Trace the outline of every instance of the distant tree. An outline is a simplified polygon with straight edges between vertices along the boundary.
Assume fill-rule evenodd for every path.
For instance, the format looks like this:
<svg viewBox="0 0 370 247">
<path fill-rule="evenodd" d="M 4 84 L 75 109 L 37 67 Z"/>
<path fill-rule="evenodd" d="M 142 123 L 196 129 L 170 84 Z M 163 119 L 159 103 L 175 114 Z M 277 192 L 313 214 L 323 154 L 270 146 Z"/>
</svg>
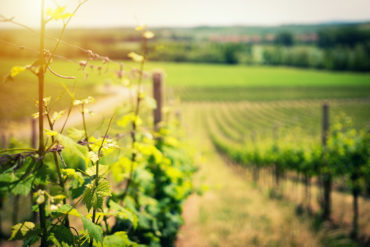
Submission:
<svg viewBox="0 0 370 247">
<path fill-rule="evenodd" d="M 322 30 L 318 33 L 319 38 L 318 45 L 323 48 L 331 48 L 338 45 L 343 46 L 354 47 L 358 44 L 363 44 L 370 41 L 370 30 L 365 29 L 361 29 L 357 27 L 334 28 Z"/>
<path fill-rule="evenodd" d="M 274 43 L 278 45 L 288 46 L 292 46 L 294 43 L 294 38 L 292 33 L 288 32 L 280 32 L 282 33 L 278 33 L 275 38 Z"/>
<path fill-rule="evenodd" d="M 237 64 L 238 62 L 238 58 L 237 53 L 241 51 L 242 50 L 242 46 L 239 44 L 227 43 L 229 44 L 224 44 L 222 47 L 224 59 L 226 64 Z"/>
</svg>

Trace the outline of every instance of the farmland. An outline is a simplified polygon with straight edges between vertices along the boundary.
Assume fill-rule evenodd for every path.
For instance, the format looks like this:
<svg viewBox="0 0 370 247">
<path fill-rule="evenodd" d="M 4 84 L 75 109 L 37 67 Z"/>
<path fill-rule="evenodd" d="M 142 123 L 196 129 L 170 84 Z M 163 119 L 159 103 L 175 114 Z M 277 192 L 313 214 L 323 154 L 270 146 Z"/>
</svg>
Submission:
<svg viewBox="0 0 370 247">
<path fill-rule="evenodd" d="M 308 214 L 296 215 L 297 208 L 305 201 L 305 185 L 301 182 L 296 182 L 297 176 L 293 173 L 287 173 L 286 178 L 281 183 L 281 192 L 277 200 L 272 192 L 275 187 L 270 168 L 261 168 L 258 181 L 255 180 L 253 171 L 245 161 L 236 159 L 228 150 L 244 152 L 253 147 L 268 148 L 277 137 L 279 142 L 308 147 L 320 144 L 321 132 L 322 99 L 329 99 L 330 111 L 330 123 L 335 123 L 343 113 L 352 119 L 353 127 L 357 130 L 366 129 L 369 125 L 369 74 L 339 73 L 271 67 L 251 67 L 239 66 L 235 67 L 214 65 L 190 64 L 148 63 L 146 69 L 162 68 L 166 73 L 167 99 L 180 97 L 183 101 L 178 107 L 181 113 L 182 122 L 188 136 L 187 141 L 195 147 L 201 147 L 195 152 L 201 155 L 200 170 L 195 181 L 198 187 L 206 187 L 203 197 L 193 196 L 185 205 L 184 211 L 185 223 L 178 238 L 178 246 L 218 246 L 240 246 L 240 243 L 252 246 L 270 246 L 271 244 L 281 246 L 362 246 L 369 235 L 369 202 L 362 196 L 359 202 L 359 234 L 362 240 L 358 243 L 350 239 L 351 223 L 351 201 L 350 188 L 341 182 L 342 177 L 338 177 L 334 182 L 333 201 L 333 226 L 315 222 L 315 217 Z M 86 80 L 78 65 L 67 62 L 55 62 L 54 66 L 55 70 L 68 72 L 72 71 L 80 78 L 75 81 L 62 82 L 69 86 L 75 85 L 76 96 L 88 95 L 105 96 L 96 89 L 96 85 L 102 84 L 101 78 L 98 72 L 92 71 Z M 16 109 L 23 111 L 20 118 L 14 117 L 15 111 L 2 110 L 8 119 L 22 120 L 25 114 L 30 116 L 36 109 L 24 109 L 21 104 L 26 105 L 33 100 L 30 91 L 12 91 L 15 85 L 21 87 L 32 82 L 26 73 L 3 86 L 10 88 L 2 97 L 8 96 Z M 320 194 L 317 177 L 313 177 L 311 188 L 311 207 L 315 215 L 320 213 L 320 206 L 317 200 Z M 50 92 L 56 97 L 65 90 L 58 80 L 49 80 Z M 114 75 L 117 65 L 110 67 L 112 76 L 102 83 L 116 84 Z M 15 93 L 29 96 L 27 103 L 18 100 Z M 120 134 L 120 127 L 114 124 L 111 131 L 115 134 Z M 28 64 L 28 60 L 11 61 L 17 64 Z M 100 130 L 101 123 L 90 129 Z M 66 107 L 58 103 L 59 108 Z M 134 64 L 126 63 L 128 67 Z"/>
<path fill-rule="evenodd" d="M 279 199 L 271 196 L 274 186 L 274 179 L 271 175 L 271 170 L 261 168 L 259 181 L 255 182 L 253 175 L 253 168 L 246 163 L 234 161 L 232 157 L 213 145 L 209 135 L 215 136 L 232 150 L 237 151 L 266 144 L 274 137 L 274 131 L 279 122 L 280 138 L 284 141 L 292 143 L 305 143 L 309 145 L 313 143 L 320 143 L 320 120 L 314 114 L 321 115 L 321 101 L 298 101 L 296 102 L 200 102 L 184 103 L 183 108 L 183 114 L 184 124 L 191 140 L 201 152 L 202 156 L 200 170 L 196 178 L 197 185 L 207 186 L 208 190 L 203 196 L 194 196 L 186 203 L 185 214 L 186 223 L 180 234 L 179 246 L 208 246 L 330 246 L 358 246 L 346 236 L 350 230 L 351 212 L 351 199 L 349 194 L 338 191 L 333 192 L 333 214 L 337 224 L 345 224 L 346 228 L 334 228 L 327 224 L 323 224 L 314 216 L 310 214 L 296 214 L 300 204 L 305 202 L 305 189 L 303 183 L 298 183 L 293 178 L 285 180 L 281 185 L 284 191 L 284 197 Z M 369 103 L 359 102 L 335 102 L 333 106 L 332 118 L 343 110 L 348 114 L 353 106 L 357 105 L 359 110 L 356 120 L 361 128 L 369 121 L 361 117 Z M 360 223 L 362 233 L 369 230 L 368 219 L 369 202 L 365 199 L 361 199 L 360 205 L 361 217 Z M 312 186 L 311 205 L 314 210 L 318 210 L 319 187 Z M 308 133 L 313 133 L 313 138 Z"/>
<path fill-rule="evenodd" d="M 160 68 L 164 70 L 166 75 L 166 84 L 171 95 L 184 101 L 241 101 L 245 100 L 256 101 L 288 100 L 299 99 L 323 99 L 330 98 L 337 99 L 360 98 L 365 99 L 370 97 L 370 73 L 334 72 L 278 67 L 242 66 L 195 64 L 162 63 L 152 62 L 146 65 L 146 70 L 150 72 L 154 69 Z M 102 64 L 95 63 L 95 69 L 87 68 L 87 73 L 81 70 L 78 60 L 65 61 L 61 60 L 56 60 L 53 65 L 54 70 L 66 74 L 71 73 L 77 78 L 73 80 L 65 80 L 47 75 L 48 83 L 45 90 L 54 98 L 60 97 L 59 109 L 67 107 L 68 98 L 63 85 L 70 87 L 82 98 L 88 95 L 99 96 L 105 95 L 96 86 L 104 84 L 120 84 L 116 78 L 116 73 L 119 69 L 119 64 L 104 65 L 102 69 L 108 71 L 102 75 L 96 68 Z M 35 112 L 33 94 L 37 85 L 33 82 L 31 73 L 24 73 L 14 81 L 1 84 L 0 99 L 9 104 L 0 106 L 1 121 L 22 120 L 25 115 L 30 115 Z M 28 59 L 2 59 L 0 63 L 0 76 L 4 78 L 13 65 L 26 65 L 33 62 Z M 123 61 L 127 67 L 131 67 L 133 63 Z M 16 110 L 7 112 L 8 107 Z"/>
<path fill-rule="evenodd" d="M 308 188 L 302 172 L 295 173 L 300 162 L 294 163 L 297 167 L 288 168 L 281 177 L 277 188 L 274 168 L 264 157 L 271 147 L 277 146 L 278 150 L 302 150 L 309 153 L 310 148 L 321 144 L 321 130 L 322 100 L 284 100 L 286 101 L 191 102 L 183 104 L 184 117 L 184 125 L 192 139 L 202 149 L 203 161 L 197 182 L 209 186 L 209 192 L 203 197 L 193 197 L 186 207 L 192 214 L 184 212 L 187 220 L 178 246 L 198 246 L 197 242 L 202 242 L 204 246 L 241 246 L 268 246 L 272 245 L 283 246 L 357 246 L 365 245 L 369 235 L 369 204 L 364 186 L 359 201 L 359 233 L 363 242 L 359 244 L 350 239 L 352 216 L 352 207 L 351 188 L 349 184 L 349 177 L 340 175 L 335 178 L 332 196 L 332 224 L 326 224 L 317 218 L 320 213 L 320 201 L 322 190 L 317 176 L 313 176 Z M 357 131 L 369 129 L 369 109 L 370 105 L 368 100 L 330 100 L 330 123 L 334 126 L 345 115 L 352 119 L 352 125 Z M 290 162 L 288 156 L 282 163 Z M 195 240 L 187 241 L 188 237 Z"/>
<path fill-rule="evenodd" d="M 307 1 L 273 2 L 232 0 L 228 1 L 143 1 L 37 0 L 1 0 L 0 21 L 0 175 L 0 246 L 9 247 L 28 246 L 89 247 L 286 247 L 370 247 L 370 41 L 369 2 L 359 1 L 347 8 L 346 1 Z"/>
</svg>

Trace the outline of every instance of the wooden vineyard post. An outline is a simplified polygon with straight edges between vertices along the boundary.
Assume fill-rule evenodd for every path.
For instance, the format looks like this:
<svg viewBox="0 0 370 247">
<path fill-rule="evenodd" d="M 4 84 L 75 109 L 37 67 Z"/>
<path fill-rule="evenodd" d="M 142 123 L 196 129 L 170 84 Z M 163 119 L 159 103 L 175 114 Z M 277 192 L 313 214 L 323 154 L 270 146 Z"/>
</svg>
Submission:
<svg viewBox="0 0 370 247">
<path fill-rule="evenodd" d="M 282 175 L 281 171 L 281 167 L 277 166 L 279 165 L 275 163 L 274 165 L 275 179 L 275 184 L 276 192 L 279 193 L 281 192 L 280 183 L 281 175 Z M 276 152 L 278 149 L 278 141 L 279 137 L 278 130 L 279 130 L 277 125 L 275 125 L 273 129 L 273 138 L 275 149 Z"/>
<path fill-rule="evenodd" d="M 325 101 L 323 104 L 322 108 L 323 112 L 322 127 L 322 144 L 325 148 L 327 144 L 327 140 L 329 128 L 329 107 L 328 102 Z"/>
<path fill-rule="evenodd" d="M 330 219 L 331 209 L 331 197 L 332 177 L 330 172 L 328 169 L 326 149 L 329 129 L 329 106 L 328 102 L 324 102 L 322 109 L 323 114 L 322 117 L 322 144 L 324 152 L 323 161 L 324 170 L 322 174 L 323 192 L 323 219 L 327 220 Z"/>
<path fill-rule="evenodd" d="M 36 149 L 37 147 L 37 123 L 36 119 L 32 118 L 31 121 L 31 139 L 30 141 L 31 147 Z"/>
<path fill-rule="evenodd" d="M 154 129 L 157 130 L 159 129 L 159 124 L 162 120 L 162 116 L 163 96 L 163 73 L 160 71 L 154 71 L 153 74 L 153 98 L 155 99 L 157 106 L 154 110 L 153 112 L 154 122 Z"/>
</svg>

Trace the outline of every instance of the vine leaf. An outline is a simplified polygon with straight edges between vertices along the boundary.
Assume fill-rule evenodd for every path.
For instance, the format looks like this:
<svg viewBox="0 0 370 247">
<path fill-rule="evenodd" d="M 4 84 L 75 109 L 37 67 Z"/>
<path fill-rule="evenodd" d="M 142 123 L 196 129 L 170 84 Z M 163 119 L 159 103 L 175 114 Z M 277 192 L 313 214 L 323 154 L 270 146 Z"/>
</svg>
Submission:
<svg viewBox="0 0 370 247">
<path fill-rule="evenodd" d="M 93 203 L 94 197 L 93 187 L 93 183 L 89 183 L 91 184 L 87 185 L 82 197 L 82 200 L 83 202 L 86 206 L 89 212 L 91 208 Z"/>
<path fill-rule="evenodd" d="M 17 66 L 13 66 L 11 69 L 10 73 L 10 77 L 13 78 L 16 76 L 20 73 L 25 71 L 26 69 L 26 67 Z"/>
<path fill-rule="evenodd" d="M 26 196 L 30 193 L 32 186 L 33 176 L 30 176 L 18 182 L 15 186 L 11 191 L 14 195 L 18 195 L 21 194 Z"/>
<path fill-rule="evenodd" d="M 117 122 L 118 125 L 122 127 L 126 127 L 126 126 L 135 122 L 136 126 L 138 126 L 142 125 L 143 121 L 142 120 L 139 116 L 137 116 L 133 113 L 131 113 L 124 116 L 119 120 Z"/>
<path fill-rule="evenodd" d="M 58 7 L 54 10 L 53 10 L 50 8 L 47 9 L 46 14 L 52 18 L 52 19 L 57 20 L 66 19 L 72 16 L 73 16 L 73 14 L 66 12 L 65 13 L 66 7 L 64 6 L 62 7 Z"/>
<path fill-rule="evenodd" d="M 96 163 L 99 159 L 99 157 L 97 153 L 92 151 L 91 150 L 88 154 L 88 158 L 94 163 Z M 88 171 L 89 171 L 89 169 L 94 167 L 90 167 L 90 168 L 88 168 L 86 172 L 91 176 Z"/>
<path fill-rule="evenodd" d="M 74 238 L 73 234 L 72 234 L 71 230 L 63 225 L 58 225 L 54 227 L 52 231 L 52 234 L 56 241 L 54 241 L 57 247 L 59 243 L 60 246 L 65 246 L 65 244 L 68 244 L 68 246 L 73 246 Z"/>
<path fill-rule="evenodd" d="M 108 172 L 109 168 L 107 165 L 99 165 L 99 175 L 104 175 Z M 96 165 L 89 167 L 86 171 L 86 173 L 90 176 L 95 176 L 96 174 Z"/>
<path fill-rule="evenodd" d="M 94 182 L 93 182 L 86 186 L 86 188 L 83 194 L 83 199 L 82 199 L 88 210 L 89 212 L 91 208 L 96 209 L 102 209 L 104 197 L 109 196 L 111 196 L 111 188 L 109 182 L 105 180 L 100 180 L 98 186 L 96 187 Z"/>
<path fill-rule="evenodd" d="M 88 232 L 90 239 L 93 239 L 97 241 L 95 242 L 102 243 L 103 241 L 103 233 L 101 227 L 97 225 L 92 222 L 84 216 L 82 216 L 82 220 L 84 227 L 84 229 Z"/>
<path fill-rule="evenodd" d="M 35 224 L 33 222 L 29 222 L 25 221 L 27 222 L 19 223 L 17 224 L 12 227 L 12 231 L 11 236 L 9 240 L 16 240 L 23 239 L 27 234 L 27 233 L 35 228 Z"/>
<path fill-rule="evenodd" d="M 147 96 L 145 98 L 145 102 L 147 106 L 151 109 L 156 109 L 157 107 L 157 103 L 155 99 L 151 97 Z"/>
<path fill-rule="evenodd" d="M 138 54 L 134 52 L 130 52 L 128 55 L 128 57 L 130 57 L 133 61 L 138 62 L 142 62 L 144 58 L 143 56 Z"/>
<path fill-rule="evenodd" d="M 134 213 L 118 204 L 112 200 L 109 201 L 109 206 L 112 210 L 116 211 L 118 217 L 122 219 L 126 219 L 132 222 L 134 228 L 136 228 L 138 223 L 138 218 Z"/>
<path fill-rule="evenodd" d="M 68 204 L 65 204 L 60 207 L 60 208 L 55 211 L 57 213 L 67 214 L 69 215 L 81 217 L 80 213 L 76 210 L 78 209 L 73 208 L 72 206 Z"/>
<path fill-rule="evenodd" d="M 88 151 L 86 147 L 78 144 L 76 144 L 74 140 L 64 135 L 60 134 L 59 133 L 56 137 L 60 145 L 64 146 L 64 151 L 63 157 L 66 161 L 67 165 L 69 162 L 67 161 L 74 160 L 74 162 L 77 156 L 87 164 L 88 162 Z"/>
<path fill-rule="evenodd" d="M 138 244 L 131 241 L 128 237 L 126 232 L 120 231 L 119 232 L 115 232 L 113 235 L 107 236 L 104 238 L 104 242 L 103 246 L 118 247 L 134 247 L 139 246 Z"/>
<path fill-rule="evenodd" d="M 6 82 L 13 81 L 15 76 L 16 76 L 20 73 L 24 72 L 25 71 L 27 67 L 25 66 L 13 66 L 8 74 L 5 76 L 3 81 Z"/>
</svg>

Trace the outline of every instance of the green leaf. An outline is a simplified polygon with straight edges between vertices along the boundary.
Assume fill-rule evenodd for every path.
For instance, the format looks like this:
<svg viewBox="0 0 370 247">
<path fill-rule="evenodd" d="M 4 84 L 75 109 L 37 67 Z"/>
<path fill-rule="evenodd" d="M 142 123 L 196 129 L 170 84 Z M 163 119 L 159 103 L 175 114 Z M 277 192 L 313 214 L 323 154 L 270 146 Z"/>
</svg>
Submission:
<svg viewBox="0 0 370 247">
<path fill-rule="evenodd" d="M 52 137 L 53 136 L 57 136 L 58 134 L 58 132 L 47 129 L 44 129 L 45 133 L 45 135 Z"/>
<path fill-rule="evenodd" d="M 96 163 L 99 159 L 99 158 L 98 154 L 92 151 L 91 150 L 88 154 L 88 158 L 94 163 Z"/>
<path fill-rule="evenodd" d="M 142 125 L 142 119 L 138 116 L 137 116 L 133 113 L 131 113 L 124 116 L 119 120 L 117 122 L 118 125 L 122 127 L 126 127 L 126 126 L 135 122 L 136 126 L 138 126 Z"/>
<path fill-rule="evenodd" d="M 103 176 L 108 172 L 109 168 L 107 165 L 101 165 L 100 163 L 99 168 L 99 176 Z M 89 176 L 95 176 L 96 174 L 96 165 L 94 166 L 92 166 L 87 169 L 86 172 Z"/>
<path fill-rule="evenodd" d="M 32 222 L 22 222 L 24 223 L 19 223 L 15 225 L 12 227 L 12 231 L 11 236 L 9 240 L 17 240 L 22 239 L 25 237 L 27 233 L 35 228 L 35 224 Z"/>
<path fill-rule="evenodd" d="M 134 247 L 138 246 L 138 244 L 131 241 L 128 237 L 126 232 L 120 231 L 119 232 L 115 232 L 113 235 L 107 236 L 104 239 L 103 246 L 108 247 Z"/>
<path fill-rule="evenodd" d="M 12 173 L 4 173 L 0 174 L 0 181 L 1 185 L 3 183 L 9 183 L 13 181 L 15 177 L 14 176 Z"/>
<path fill-rule="evenodd" d="M 96 242 L 101 243 L 103 242 L 103 232 L 100 226 L 97 225 L 92 222 L 88 219 L 86 217 L 82 216 L 82 220 L 84 227 L 84 229 L 88 232 L 90 239 L 94 239 Z"/>
<path fill-rule="evenodd" d="M 75 160 L 76 156 L 83 160 L 87 165 L 88 161 L 88 152 L 87 147 L 78 144 L 72 139 L 66 136 L 59 134 L 55 137 L 64 148 L 63 157 L 64 157 L 67 164 L 68 164 L 68 157 L 70 157 L 70 159 Z M 66 155 L 64 154 L 68 154 L 68 156 Z"/>
<path fill-rule="evenodd" d="M 88 185 L 87 185 L 85 190 L 83 194 L 83 201 L 87 208 L 89 212 L 91 208 L 96 209 L 102 209 L 104 197 L 112 195 L 111 194 L 111 188 L 109 182 L 105 180 L 100 180 L 97 187 L 95 187 L 95 183 L 94 181 Z"/>
<path fill-rule="evenodd" d="M 118 182 L 123 180 L 129 173 L 131 164 L 131 160 L 128 158 L 124 156 L 122 156 L 119 160 L 111 165 L 110 166 L 111 170 L 111 174 L 112 174 L 115 181 Z"/>
<path fill-rule="evenodd" d="M 83 130 L 81 130 L 74 128 L 69 128 L 68 131 L 68 136 L 73 139 L 77 141 L 83 139 L 85 135 L 85 134 Z"/>
<path fill-rule="evenodd" d="M 63 225 L 58 225 L 53 228 L 52 233 L 57 241 L 63 246 L 66 244 L 68 244 L 68 246 L 73 246 L 74 238 L 73 234 L 72 234 L 71 230 Z"/>
<path fill-rule="evenodd" d="M 110 183 L 106 180 L 100 180 L 98 186 L 96 190 L 96 194 L 97 193 L 103 196 L 111 196 L 111 188 Z"/>
<path fill-rule="evenodd" d="M 32 186 L 33 177 L 31 176 L 28 177 L 18 182 L 15 186 L 11 191 L 14 195 L 18 195 L 21 194 L 26 196 L 27 195 L 30 193 Z"/>
<path fill-rule="evenodd" d="M 135 229 L 136 228 L 138 223 L 138 219 L 136 215 L 132 212 L 130 210 L 126 209 L 112 200 L 109 201 L 109 206 L 113 211 L 117 212 L 117 216 L 122 219 L 126 219 L 132 222 L 132 223 Z"/>
<path fill-rule="evenodd" d="M 86 206 L 88 210 L 89 212 L 93 204 L 94 196 L 94 188 L 93 183 L 95 182 L 93 182 L 88 185 L 87 185 L 82 197 L 82 200 L 83 202 Z"/>
<path fill-rule="evenodd" d="M 60 207 L 60 208 L 55 211 L 57 213 L 67 214 L 69 215 L 81 217 L 80 213 L 76 210 L 78 209 L 73 208 L 72 206 L 68 204 L 65 204 Z"/>
</svg>

